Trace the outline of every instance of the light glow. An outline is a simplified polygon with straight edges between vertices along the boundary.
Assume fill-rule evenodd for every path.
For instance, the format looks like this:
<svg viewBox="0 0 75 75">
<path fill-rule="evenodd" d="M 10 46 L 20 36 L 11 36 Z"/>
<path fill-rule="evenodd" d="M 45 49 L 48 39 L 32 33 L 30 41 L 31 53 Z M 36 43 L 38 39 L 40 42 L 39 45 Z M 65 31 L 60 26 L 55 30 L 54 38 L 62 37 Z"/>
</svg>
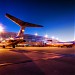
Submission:
<svg viewBox="0 0 75 75">
<path fill-rule="evenodd" d="M 1 23 L 0 25 L 0 32 L 3 32 L 4 29 Z"/>
<path fill-rule="evenodd" d="M 39 34 L 35 33 L 35 37 L 36 36 Z"/>
<path fill-rule="evenodd" d="M 57 37 L 56 40 L 59 40 Z"/>
<path fill-rule="evenodd" d="M 56 37 L 53 36 L 50 38 L 54 39 Z"/>
<path fill-rule="evenodd" d="M 48 38 L 48 35 L 46 33 L 45 38 Z"/>
</svg>

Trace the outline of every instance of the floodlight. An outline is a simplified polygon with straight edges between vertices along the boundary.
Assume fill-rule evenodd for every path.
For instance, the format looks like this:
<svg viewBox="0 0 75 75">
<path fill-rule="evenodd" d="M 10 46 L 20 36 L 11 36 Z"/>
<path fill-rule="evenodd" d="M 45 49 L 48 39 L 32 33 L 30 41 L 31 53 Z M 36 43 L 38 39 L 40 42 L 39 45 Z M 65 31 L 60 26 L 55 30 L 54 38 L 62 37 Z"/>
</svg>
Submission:
<svg viewBox="0 0 75 75">
<path fill-rule="evenodd" d="M 0 25 L 0 32 L 3 32 L 4 29 L 3 26 Z"/>
</svg>

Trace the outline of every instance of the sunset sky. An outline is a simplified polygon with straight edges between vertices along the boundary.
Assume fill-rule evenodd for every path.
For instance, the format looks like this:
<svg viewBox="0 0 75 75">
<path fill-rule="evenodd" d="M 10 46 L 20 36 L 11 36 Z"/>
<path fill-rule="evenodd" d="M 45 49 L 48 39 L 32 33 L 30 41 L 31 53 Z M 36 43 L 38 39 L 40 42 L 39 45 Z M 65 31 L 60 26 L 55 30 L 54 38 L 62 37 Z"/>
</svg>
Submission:
<svg viewBox="0 0 75 75">
<path fill-rule="evenodd" d="M 46 34 L 47 34 L 49 38 L 50 37 L 54 36 L 55 38 L 59 38 L 59 40 L 64 41 L 69 41 L 74 40 L 75 32 L 74 27 L 75 29 L 74 24 L 75 26 L 74 22 L 75 23 L 74 17 L 75 15 L 74 11 L 75 12 L 74 0 L 0 0 L 0 23 L 3 24 L 4 28 L 5 26 L 5 31 L 14 32 L 18 32 L 20 28 L 19 26 L 14 23 L 10 20 L 5 17 L 5 14 L 8 13 L 26 22 L 28 22 L 41 25 L 45 26 L 42 28 L 26 28 L 25 33 L 26 34 L 33 34 L 38 33 L 38 35 L 43 36 Z"/>
</svg>

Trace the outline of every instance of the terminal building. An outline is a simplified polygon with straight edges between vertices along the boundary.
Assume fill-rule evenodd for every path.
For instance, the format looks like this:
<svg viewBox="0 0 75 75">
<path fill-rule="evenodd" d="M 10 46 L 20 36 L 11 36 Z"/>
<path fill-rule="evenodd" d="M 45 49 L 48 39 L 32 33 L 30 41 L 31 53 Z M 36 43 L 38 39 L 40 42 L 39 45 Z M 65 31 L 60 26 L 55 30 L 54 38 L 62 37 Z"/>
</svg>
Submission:
<svg viewBox="0 0 75 75">
<path fill-rule="evenodd" d="M 41 41 L 46 38 L 43 37 L 41 36 L 32 35 L 28 34 L 24 34 L 24 40 L 29 41 Z M 11 37 L 14 38 L 16 37 L 17 33 L 13 32 L 2 32 L 4 33 L 0 33 L 0 38 L 4 39 L 11 38 Z"/>
<path fill-rule="evenodd" d="M 49 38 L 42 36 L 34 35 L 28 34 L 24 34 L 24 40 L 29 41 L 41 41 L 50 40 L 57 41 L 57 40 L 50 38 Z M 16 37 L 17 33 L 13 32 L 2 32 L 4 33 L 0 33 L 0 38 L 5 39 L 13 37 L 13 38 Z"/>
<path fill-rule="evenodd" d="M 38 35 L 24 34 L 24 39 L 26 42 L 31 44 L 32 42 L 41 42 L 42 44 L 44 44 L 49 42 L 57 42 L 57 40 L 51 38 L 48 38 L 43 36 L 38 36 Z M 0 40 L 5 40 L 8 39 L 12 37 L 12 38 L 15 38 L 17 34 L 17 33 L 14 32 L 3 32 L 3 33 L 0 33 Z M 31 42 L 31 43 L 30 43 Z"/>
</svg>

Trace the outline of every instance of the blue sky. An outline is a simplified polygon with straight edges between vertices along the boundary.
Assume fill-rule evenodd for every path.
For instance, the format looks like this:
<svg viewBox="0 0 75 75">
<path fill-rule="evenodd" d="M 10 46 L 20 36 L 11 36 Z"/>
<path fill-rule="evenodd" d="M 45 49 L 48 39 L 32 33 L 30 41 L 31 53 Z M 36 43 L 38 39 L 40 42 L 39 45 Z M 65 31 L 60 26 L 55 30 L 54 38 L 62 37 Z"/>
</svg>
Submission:
<svg viewBox="0 0 75 75">
<path fill-rule="evenodd" d="M 74 40 L 75 31 L 74 30 L 74 21 L 75 23 L 74 16 L 75 16 L 74 11 L 75 11 L 74 6 L 74 0 L 0 0 L 0 23 L 2 23 L 5 28 L 6 31 L 14 32 L 18 32 L 19 30 L 19 26 L 18 26 L 14 23 L 5 17 L 5 14 L 8 13 L 15 16 L 15 17 L 19 18 L 24 21 L 32 23 L 39 24 L 45 26 L 42 28 L 26 28 L 25 33 L 28 34 L 33 34 L 38 33 L 38 35 L 40 35 L 45 36 L 43 35 L 48 34 L 49 37 L 55 36 L 55 37 L 60 39 L 58 40 L 67 41 Z"/>
</svg>

